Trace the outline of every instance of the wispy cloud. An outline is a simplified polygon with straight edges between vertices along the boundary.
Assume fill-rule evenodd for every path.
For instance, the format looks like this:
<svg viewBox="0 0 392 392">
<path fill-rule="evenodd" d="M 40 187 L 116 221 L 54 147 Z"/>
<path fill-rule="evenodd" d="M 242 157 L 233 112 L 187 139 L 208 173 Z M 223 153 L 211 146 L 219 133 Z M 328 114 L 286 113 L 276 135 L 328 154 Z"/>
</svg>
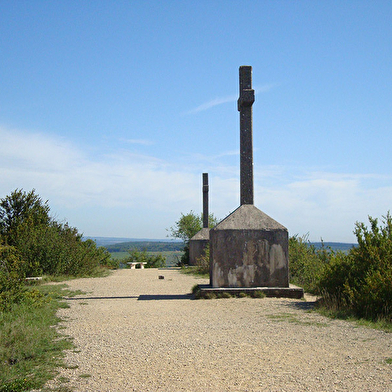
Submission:
<svg viewBox="0 0 392 392">
<path fill-rule="evenodd" d="M 219 97 L 204 103 L 200 105 L 195 108 L 188 111 L 184 114 L 194 114 L 203 111 L 208 110 L 214 107 L 227 103 L 232 102 L 236 102 L 238 98 L 238 95 L 231 95 L 223 97 Z M 264 93 L 267 92 L 277 85 L 275 84 L 269 84 L 257 87 L 254 88 L 255 92 L 256 95 L 260 93 Z"/>
<path fill-rule="evenodd" d="M 288 227 L 290 235 L 297 234 L 301 235 L 309 233 L 311 241 L 318 241 L 322 238 L 327 241 L 337 241 L 356 242 L 353 233 L 356 220 L 367 223 L 367 215 L 378 217 L 387 212 L 391 205 L 392 178 L 375 174 L 322 172 L 316 170 L 307 172 L 296 168 L 295 173 L 290 169 L 282 167 L 281 170 L 277 169 L 283 181 L 274 183 L 269 180 L 268 185 L 260 179 L 255 188 L 255 201 L 264 211 Z"/>
<path fill-rule="evenodd" d="M 28 132 L 0 128 L 0 199 L 17 188 L 28 190 L 35 188 L 43 199 L 48 199 L 54 213 L 79 228 L 87 235 L 99 235 L 162 238 L 166 235 L 165 228 L 169 227 L 178 219 L 180 212 L 201 211 L 201 170 L 200 163 L 205 167 L 205 157 L 193 157 L 178 164 L 178 160 L 162 159 L 153 156 L 131 153 L 123 149 L 115 154 L 101 154 L 98 158 L 89 156 L 88 152 L 64 139 Z M 334 173 L 312 168 L 297 168 L 282 166 L 262 166 L 255 169 L 255 205 L 287 227 L 290 234 L 304 234 L 309 232 L 312 240 L 355 241 L 352 232 L 356 221 L 367 222 L 367 214 L 376 217 L 386 214 L 392 202 L 392 178 L 378 174 L 344 173 Z M 209 164 L 211 211 L 220 219 L 239 206 L 239 178 L 238 167 L 216 157 Z M 230 156 L 233 152 L 228 150 L 219 156 Z"/>
<path fill-rule="evenodd" d="M 120 140 L 130 144 L 146 145 L 151 145 L 155 144 L 150 140 L 146 139 L 122 139 Z"/>
<path fill-rule="evenodd" d="M 230 102 L 235 102 L 238 97 L 234 95 L 224 97 L 216 98 L 212 100 L 202 104 L 195 108 L 190 110 L 184 114 L 194 114 L 203 111 L 208 110 L 216 106 Z"/>
<path fill-rule="evenodd" d="M 125 150 L 121 150 L 116 154 L 103 154 L 97 159 L 90 156 L 76 146 L 59 138 L 50 138 L 43 135 L 0 128 L 0 171 L 2 179 L 0 186 L 0 194 L 4 196 L 16 188 L 30 189 L 34 188 L 43 190 L 47 194 L 46 198 L 51 195 L 59 202 L 70 207 L 81 207 L 85 205 L 94 205 L 104 207 L 117 206 L 130 207 L 149 201 L 155 205 L 168 205 L 178 202 L 178 198 L 191 200 L 193 196 L 188 187 L 195 179 L 183 166 L 180 170 L 171 163 L 152 156 L 131 153 Z M 169 183 L 177 192 L 166 192 Z"/>
</svg>

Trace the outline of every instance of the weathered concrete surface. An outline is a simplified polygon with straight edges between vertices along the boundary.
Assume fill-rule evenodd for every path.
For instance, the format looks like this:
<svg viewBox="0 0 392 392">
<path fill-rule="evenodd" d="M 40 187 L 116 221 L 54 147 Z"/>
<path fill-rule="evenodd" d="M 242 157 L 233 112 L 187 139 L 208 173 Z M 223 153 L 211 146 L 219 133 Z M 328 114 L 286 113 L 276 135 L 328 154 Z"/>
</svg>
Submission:
<svg viewBox="0 0 392 392">
<path fill-rule="evenodd" d="M 204 255 L 204 252 L 205 248 L 209 243 L 209 235 L 210 229 L 208 228 L 203 228 L 190 239 L 189 244 L 189 263 L 193 266 L 197 264 L 197 259 Z"/>
<path fill-rule="evenodd" d="M 253 178 L 253 125 L 252 106 L 255 100 L 255 94 L 252 88 L 252 66 L 241 66 L 239 70 L 240 96 L 237 103 L 238 105 L 238 111 L 240 111 L 240 204 L 253 204 L 254 200 Z"/>
<path fill-rule="evenodd" d="M 203 173 L 202 176 L 203 185 L 202 189 L 203 197 L 203 228 L 208 228 L 209 226 L 209 192 L 208 177 L 208 173 Z"/>
<path fill-rule="evenodd" d="M 242 287 L 289 287 L 288 252 L 288 232 L 286 228 L 261 211 L 253 205 L 246 204 L 242 205 L 214 228 L 210 230 L 210 283 L 212 287 L 225 287 L 229 288 Z"/>
</svg>

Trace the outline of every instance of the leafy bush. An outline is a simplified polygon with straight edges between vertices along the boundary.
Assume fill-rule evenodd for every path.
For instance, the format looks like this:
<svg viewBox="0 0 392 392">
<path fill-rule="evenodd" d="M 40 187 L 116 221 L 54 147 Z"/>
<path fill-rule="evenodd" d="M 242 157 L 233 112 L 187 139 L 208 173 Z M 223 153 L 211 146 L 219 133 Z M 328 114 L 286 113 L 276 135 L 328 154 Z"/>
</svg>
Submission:
<svg viewBox="0 0 392 392">
<path fill-rule="evenodd" d="M 11 195 L 0 200 L 0 235 L 6 244 L 14 246 L 25 263 L 25 273 L 29 276 L 35 276 L 44 274 L 53 275 L 70 275 L 79 276 L 92 274 L 100 266 L 110 265 L 110 255 L 104 247 L 97 248 L 95 242 L 91 240 L 83 241 L 77 229 L 56 221 L 49 216 L 49 205 L 36 195 L 34 190 L 28 193 L 16 189 Z"/>
<path fill-rule="evenodd" d="M 22 301 L 24 294 L 26 290 L 24 285 L 25 271 L 25 264 L 21 259 L 19 254 L 15 248 L 10 246 L 5 246 L 0 244 L 0 311 L 6 311 L 10 309 L 14 303 L 18 303 Z"/>
<path fill-rule="evenodd" d="M 210 246 L 211 245 L 207 244 L 203 251 L 203 253 L 200 257 L 196 259 L 196 263 L 197 271 L 200 274 L 209 274 L 210 272 Z"/>
<path fill-rule="evenodd" d="M 28 267 L 28 275 L 35 276 L 44 274 L 55 275 L 72 275 L 76 276 L 87 275 L 100 265 L 105 265 L 110 258 L 110 254 L 103 248 L 97 248 L 95 242 L 91 240 L 83 241 L 81 236 L 75 228 L 72 228 L 65 224 L 61 224 L 53 222 L 49 225 L 40 225 L 30 227 L 24 224 L 19 227 L 17 232 L 16 245 L 23 258 L 27 263 Z"/>
<path fill-rule="evenodd" d="M 305 291 L 312 293 L 317 293 L 319 289 L 319 281 L 323 270 L 330 260 L 334 253 L 331 249 L 327 248 L 322 243 L 322 247 L 318 249 L 308 241 L 308 235 L 302 236 L 304 237 L 292 236 L 289 240 L 289 260 L 290 282 L 303 287 Z"/>
<path fill-rule="evenodd" d="M 166 259 L 162 254 L 156 255 L 147 254 L 146 250 L 142 251 L 136 250 L 138 249 L 134 249 L 129 251 L 130 256 L 124 260 L 122 261 L 125 263 L 131 262 L 142 263 L 146 263 L 145 267 L 148 268 L 162 268 L 166 266 Z"/>
<path fill-rule="evenodd" d="M 362 223 L 356 223 L 355 233 L 358 243 L 358 247 L 352 248 L 348 255 L 339 254 L 335 256 L 325 270 L 320 280 L 320 289 L 336 306 L 352 310 L 357 316 L 372 319 L 384 318 L 392 322 L 392 218 L 389 212 L 382 220 L 382 225 L 378 226 L 378 220 L 369 217 L 370 230 Z"/>
</svg>

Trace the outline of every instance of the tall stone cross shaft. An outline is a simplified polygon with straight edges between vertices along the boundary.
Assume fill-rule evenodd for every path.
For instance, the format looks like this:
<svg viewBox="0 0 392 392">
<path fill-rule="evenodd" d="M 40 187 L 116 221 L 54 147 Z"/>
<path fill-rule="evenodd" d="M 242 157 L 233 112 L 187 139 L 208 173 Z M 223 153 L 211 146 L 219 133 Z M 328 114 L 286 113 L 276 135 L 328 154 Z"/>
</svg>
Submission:
<svg viewBox="0 0 392 392">
<path fill-rule="evenodd" d="M 209 187 L 208 184 L 208 173 L 203 173 L 203 228 L 208 228 L 209 226 L 209 217 L 208 198 Z"/>
<path fill-rule="evenodd" d="M 238 111 L 240 111 L 240 204 L 254 204 L 253 173 L 253 153 L 252 106 L 255 100 L 254 90 L 252 88 L 252 66 L 240 66 L 239 71 L 240 95 L 238 101 Z"/>
</svg>

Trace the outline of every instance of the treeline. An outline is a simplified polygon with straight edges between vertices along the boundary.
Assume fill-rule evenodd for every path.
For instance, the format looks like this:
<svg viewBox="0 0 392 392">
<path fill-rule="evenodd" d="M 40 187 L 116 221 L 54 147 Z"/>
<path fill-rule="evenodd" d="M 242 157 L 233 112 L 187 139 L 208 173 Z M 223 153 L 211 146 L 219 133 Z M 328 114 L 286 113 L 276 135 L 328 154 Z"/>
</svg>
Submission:
<svg viewBox="0 0 392 392">
<path fill-rule="evenodd" d="M 128 242 L 124 242 L 106 246 L 107 251 L 111 253 L 120 252 L 126 252 L 134 250 L 144 250 L 148 252 L 154 252 L 177 251 L 182 251 L 184 247 L 184 243 L 176 241 L 177 242 L 153 241 L 132 241 Z"/>
</svg>

